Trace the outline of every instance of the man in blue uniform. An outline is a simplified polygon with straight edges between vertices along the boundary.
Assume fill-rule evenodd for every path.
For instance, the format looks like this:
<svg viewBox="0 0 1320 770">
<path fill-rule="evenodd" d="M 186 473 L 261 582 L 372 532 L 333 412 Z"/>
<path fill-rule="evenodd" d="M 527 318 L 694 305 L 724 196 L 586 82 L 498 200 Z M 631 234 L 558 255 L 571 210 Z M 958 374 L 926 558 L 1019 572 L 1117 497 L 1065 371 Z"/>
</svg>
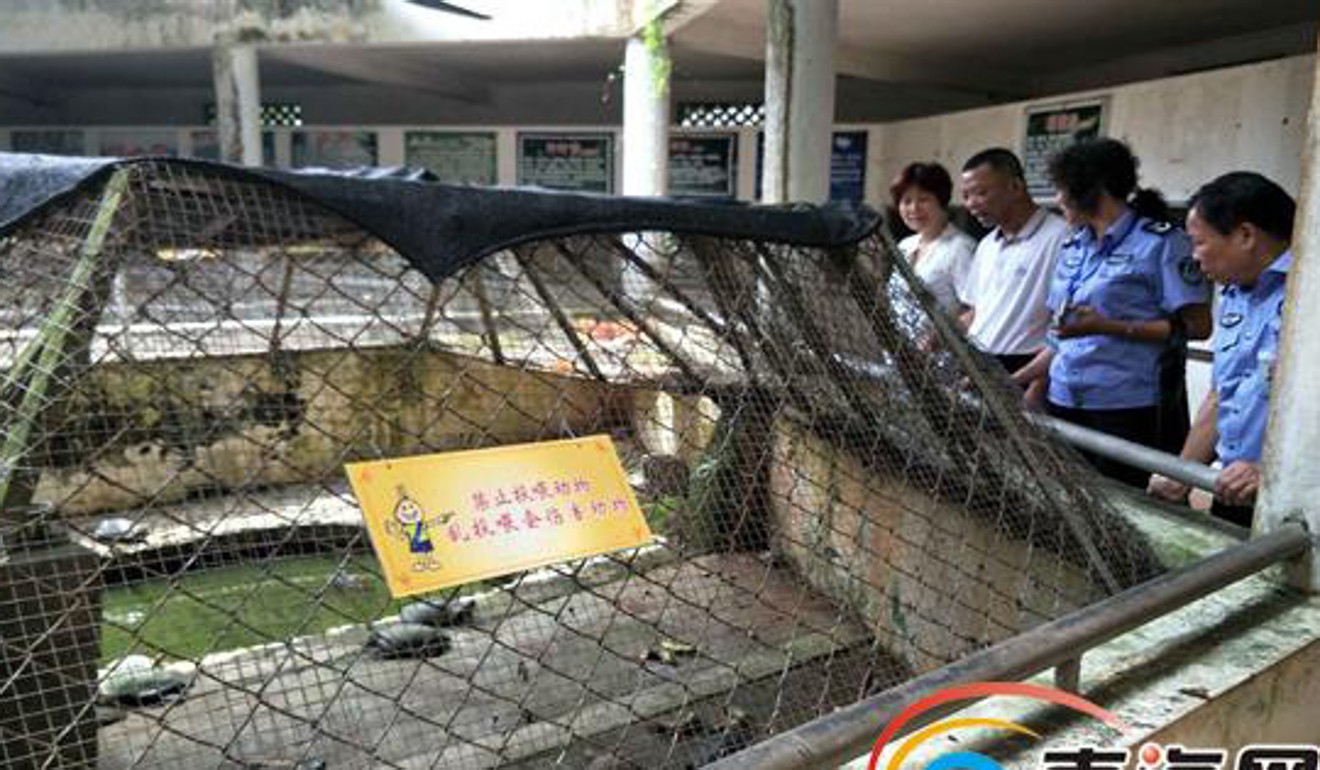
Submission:
<svg viewBox="0 0 1320 770">
<path fill-rule="evenodd" d="M 1283 310 L 1286 278 L 1291 262 L 1290 246 L 1296 203 L 1281 187 L 1257 173 L 1235 172 L 1220 177 L 1201 188 L 1192 199 L 1187 224 L 1196 260 L 1207 275 L 1223 285 L 1214 340 L 1213 387 L 1200 409 L 1180 455 L 1203 463 L 1218 459 L 1224 466 L 1216 484 L 1213 514 L 1249 527 L 1260 480 L 1260 461 L 1268 412 L 1268 396 L 1274 372 Z M 1187 487 L 1157 475 L 1150 478 L 1150 493 L 1172 500 L 1186 500 Z"/>
</svg>

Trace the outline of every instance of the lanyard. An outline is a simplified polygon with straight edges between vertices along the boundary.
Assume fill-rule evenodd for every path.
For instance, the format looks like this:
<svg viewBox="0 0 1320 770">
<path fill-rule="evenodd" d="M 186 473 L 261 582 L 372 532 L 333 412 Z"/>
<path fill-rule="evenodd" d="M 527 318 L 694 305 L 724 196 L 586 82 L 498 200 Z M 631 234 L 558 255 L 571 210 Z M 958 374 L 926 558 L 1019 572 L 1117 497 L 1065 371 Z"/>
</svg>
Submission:
<svg viewBox="0 0 1320 770">
<path fill-rule="evenodd" d="M 1137 224 L 1139 217 L 1133 213 L 1126 227 L 1106 244 L 1102 235 L 1100 248 L 1091 255 L 1085 257 L 1073 272 L 1067 285 L 1066 306 L 1071 306 L 1077 290 L 1094 276 L 1106 258 L 1125 241 Z M 1085 270 L 1091 262 L 1089 270 Z"/>
</svg>

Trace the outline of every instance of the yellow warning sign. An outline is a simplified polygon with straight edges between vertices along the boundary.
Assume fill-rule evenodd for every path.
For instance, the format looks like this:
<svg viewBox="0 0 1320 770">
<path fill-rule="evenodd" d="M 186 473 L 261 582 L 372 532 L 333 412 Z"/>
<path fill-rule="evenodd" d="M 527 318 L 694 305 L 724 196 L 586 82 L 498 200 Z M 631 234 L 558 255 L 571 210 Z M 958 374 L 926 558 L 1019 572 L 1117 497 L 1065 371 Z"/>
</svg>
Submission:
<svg viewBox="0 0 1320 770">
<path fill-rule="evenodd" d="M 400 597 L 645 544 L 653 537 L 633 494 L 610 437 L 601 435 L 575 439 L 349 464 L 345 468 L 364 515 L 370 536 L 393 596 Z"/>
</svg>

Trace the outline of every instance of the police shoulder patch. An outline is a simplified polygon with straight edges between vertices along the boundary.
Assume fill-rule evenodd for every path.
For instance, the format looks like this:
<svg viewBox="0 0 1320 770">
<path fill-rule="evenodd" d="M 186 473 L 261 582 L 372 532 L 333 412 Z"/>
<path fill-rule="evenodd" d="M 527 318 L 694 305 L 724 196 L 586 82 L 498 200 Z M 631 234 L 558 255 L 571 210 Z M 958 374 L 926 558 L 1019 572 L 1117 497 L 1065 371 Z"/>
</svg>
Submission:
<svg viewBox="0 0 1320 770">
<path fill-rule="evenodd" d="M 1192 256 L 1186 256 L 1181 259 L 1178 264 L 1178 271 L 1183 282 L 1191 286 L 1198 286 L 1205 282 L 1205 277 L 1198 264 Z"/>
<path fill-rule="evenodd" d="M 1164 235 L 1174 230 L 1174 226 L 1171 222 L 1153 221 L 1148 221 L 1143 224 L 1142 229 L 1147 232 L 1159 235 Z"/>
</svg>

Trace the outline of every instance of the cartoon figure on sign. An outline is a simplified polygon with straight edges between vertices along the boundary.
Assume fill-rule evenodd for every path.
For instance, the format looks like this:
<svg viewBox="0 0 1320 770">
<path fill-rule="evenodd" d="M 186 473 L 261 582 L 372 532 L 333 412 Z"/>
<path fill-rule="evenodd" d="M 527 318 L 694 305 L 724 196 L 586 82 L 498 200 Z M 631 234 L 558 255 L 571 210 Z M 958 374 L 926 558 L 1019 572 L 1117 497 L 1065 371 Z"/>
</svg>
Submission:
<svg viewBox="0 0 1320 770">
<path fill-rule="evenodd" d="M 394 509 L 394 516 L 402 528 L 400 534 L 408 540 L 410 552 L 414 554 L 429 554 L 435 549 L 430 539 L 422 508 L 417 502 L 408 497 L 404 488 L 401 484 L 398 488 L 399 500 Z"/>
</svg>

